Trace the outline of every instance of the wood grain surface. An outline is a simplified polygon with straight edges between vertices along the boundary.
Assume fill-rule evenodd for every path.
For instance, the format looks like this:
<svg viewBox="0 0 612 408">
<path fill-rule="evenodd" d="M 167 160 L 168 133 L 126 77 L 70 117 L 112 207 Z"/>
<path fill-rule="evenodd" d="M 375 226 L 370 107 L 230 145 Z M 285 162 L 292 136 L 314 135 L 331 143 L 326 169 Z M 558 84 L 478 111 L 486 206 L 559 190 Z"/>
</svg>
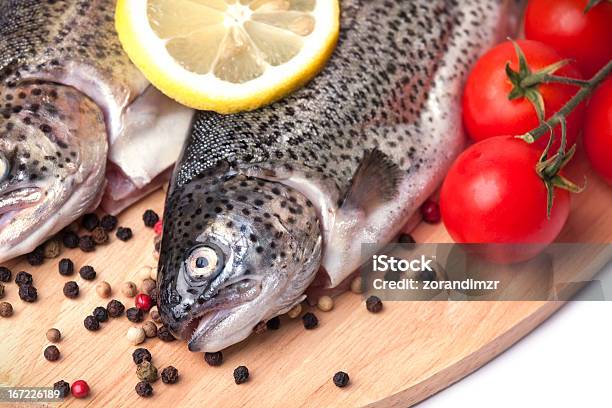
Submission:
<svg viewBox="0 0 612 408">
<path fill-rule="evenodd" d="M 88 332 L 82 321 L 96 306 L 107 305 L 95 292 L 96 283 L 106 279 L 113 287 L 113 296 L 130 308 L 134 301 L 120 294 L 119 285 L 126 280 L 137 281 L 136 273 L 141 266 L 155 264 L 152 254 L 153 231 L 144 227 L 141 218 L 144 209 L 152 208 L 161 213 L 164 193 L 158 191 L 121 215 L 120 224 L 134 228 L 134 239 L 124 244 L 113 236 L 110 244 L 88 255 L 76 250 L 64 251 L 63 255 L 73 259 L 77 268 L 86 264 L 93 265 L 99 274 L 94 282 L 85 281 L 77 275 L 69 279 L 58 274 L 57 259 L 49 260 L 41 267 L 31 267 L 21 260 L 9 264 L 14 272 L 25 269 L 33 274 L 40 298 L 30 305 L 19 300 L 15 283 L 6 284 L 6 299 L 13 304 L 16 313 L 10 318 L 0 318 L 0 386 L 50 386 L 61 378 L 69 382 L 84 378 L 91 387 L 91 395 L 82 401 L 69 396 L 61 406 L 131 407 L 162 406 L 193 407 L 292 407 L 365 406 L 405 407 L 424 399 L 464 377 L 496 356 L 532 330 L 561 306 L 562 302 L 386 302 L 382 313 L 375 315 L 366 311 L 362 297 L 349 292 L 339 296 L 332 312 L 315 311 L 320 320 L 319 328 L 309 331 L 304 330 L 300 319 L 292 320 L 283 315 L 280 330 L 256 335 L 224 352 L 225 360 L 221 367 L 209 367 L 200 353 L 190 353 L 183 342 L 164 343 L 157 339 L 149 339 L 142 345 L 151 351 L 154 363 L 160 370 L 169 365 L 177 366 L 181 376 L 179 383 L 171 386 L 158 381 L 154 384 L 154 396 L 146 400 L 137 396 L 134 390 L 137 380 L 131 354 L 135 348 L 124 337 L 131 324 L 125 317 L 103 323 L 100 332 Z M 593 175 L 579 157 L 571 172 L 573 176 L 588 175 L 588 190 L 574 199 L 572 216 L 559 240 L 566 242 L 609 242 L 612 237 L 612 190 Z M 43 350 L 48 344 L 44 334 L 51 326 L 60 329 L 64 337 L 58 345 L 62 355 L 58 362 L 49 362 L 43 358 Z M 419 242 L 449 242 L 449 237 L 441 225 L 420 225 L 413 234 Z M 78 299 L 68 299 L 61 294 L 64 282 L 75 279 L 82 289 Z M 251 374 L 250 381 L 239 386 L 234 383 L 232 373 L 237 365 L 247 365 Z M 350 385 L 342 390 L 333 385 L 332 376 L 341 369 L 351 376 Z M 579 267 L 567 273 L 581 272 Z"/>
</svg>

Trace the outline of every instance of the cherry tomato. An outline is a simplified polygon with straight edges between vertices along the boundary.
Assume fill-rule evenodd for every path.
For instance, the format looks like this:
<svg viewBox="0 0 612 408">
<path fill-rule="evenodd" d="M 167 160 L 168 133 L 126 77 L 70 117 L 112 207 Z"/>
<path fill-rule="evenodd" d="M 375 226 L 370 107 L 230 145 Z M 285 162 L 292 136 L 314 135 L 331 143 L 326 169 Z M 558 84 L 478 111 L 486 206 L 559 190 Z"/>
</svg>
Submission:
<svg viewBox="0 0 612 408">
<path fill-rule="evenodd" d="M 552 47 L 565 57 L 574 59 L 582 73 L 589 79 L 612 58 L 612 4 L 606 0 L 602 1 L 585 14 L 584 10 L 589 0 L 530 0 L 527 6 L 525 14 L 525 38 L 542 42 Z"/>
<path fill-rule="evenodd" d="M 534 169 L 541 155 L 539 148 L 514 137 L 503 136 L 488 139 L 472 145 L 460 155 L 449 171 L 441 190 L 440 203 L 443 222 L 451 237 L 458 243 L 509 244 L 531 244 L 524 246 L 515 246 L 501 256 L 492 258 L 501 262 L 525 260 L 535 256 L 558 236 L 568 217 L 570 208 L 570 197 L 567 191 L 555 188 L 553 205 L 550 218 L 547 218 L 547 191 L 544 183 Z"/>
<path fill-rule="evenodd" d="M 513 87 L 505 72 L 505 66 L 508 61 L 512 69 L 518 71 L 518 58 L 511 42 L 507 41 L 493 48 L 478 61 L 468 78 L 463 97 L 463 118 L 467 131 L 473 140 L 478 141 L 495 136 L 523 134 L 537 127 L 539 123 L 535 109 L 531 102 L 524 98 L 509 100 L 508 95 Z M 539 89 L 544 101 L 546 117 L 552 116 L 579 90 L 577 86 L 554 83 L 556 84 L 539 84 Z M 524 53 L 532 72 L 564 59 L 555 51 L 546 45 L 532 41 L 516 41 Z M 568 146 L 573 145 L 582 126 L 584 118 L 584 104 L 580 104 L 567 119 L 567 136 Z M 560 68 L 554 75 L 581 79 L 581 73 L 571 64 Z M 553 152 L 558 148 L 561 132 L 560 125 L 555 130 L 556 142 L 553 146 Z M 543 137 L 538 140 L 538 145 L 543 149 L 548 141 L 547 137 Z"/>
<path fill-rule="evenodd" d="M 612 185 L 612 77 L 600 85 L 593 95 L 589 103 L 584 132 L 584 148 L 591 163 L 595 170 L 606 180 L 608 184 Z"/>
</svg>

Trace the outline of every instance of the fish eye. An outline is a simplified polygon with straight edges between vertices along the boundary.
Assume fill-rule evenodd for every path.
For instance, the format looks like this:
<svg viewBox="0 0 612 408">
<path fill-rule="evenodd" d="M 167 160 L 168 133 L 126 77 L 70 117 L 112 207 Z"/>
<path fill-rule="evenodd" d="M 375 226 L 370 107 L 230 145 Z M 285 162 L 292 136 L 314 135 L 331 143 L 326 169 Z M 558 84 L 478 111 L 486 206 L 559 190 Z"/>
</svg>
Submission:
<svg viewBox="0 0 612 408">
<path fill-rule="evenodd" d="M 0 154 L 0 181 L 2 181 L 8 177 L 10 170 L 10 165 L 7 159 L 4 155 Z"/>
<path fill-rule="evenodd" d="M 219 249 L 206 245 L 193 248 L 189 254 L 186 261 L 186 266 L 191 276 L 195 278 L 204 279 L 211 279 L 222 269 L 224 260 L 222 252 Z"/>
</svg>

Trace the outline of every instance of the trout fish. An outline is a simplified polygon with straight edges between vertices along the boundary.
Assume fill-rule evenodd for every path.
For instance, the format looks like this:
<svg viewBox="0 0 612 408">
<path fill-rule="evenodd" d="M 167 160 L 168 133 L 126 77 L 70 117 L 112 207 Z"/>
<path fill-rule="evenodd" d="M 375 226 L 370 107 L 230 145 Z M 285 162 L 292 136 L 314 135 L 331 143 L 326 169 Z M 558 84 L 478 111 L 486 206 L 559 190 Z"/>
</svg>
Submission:
<svg viewBox="0 0 612 408">
<path fill-rule="evenodd" d="M 96 209 L 105 191 L 105 209 L 115 213 L 147 192 L 161 181 L 178 156 L 189 129 L 193 112 L 165 97 L 151 86 L 123 52 L 114 27 L 115 0 L 0 0 L 0 262 L 33 250 L 38 245 L 86 212 Z"/>
<path fill-rule="evenodd" d="M 329 288 L 336 287 L 372 255 L 361 251 L 362 242 L 382 246 L 392 240 L 415 211 L 437 189 L 449 167 L 466 142 L 462 128 L 460 106 L 462 85 L 472 64 L 485 50 L 506 36 L 513 20 L 509 2 L 498 0 L 387 0 L 383 1 L 343 0 L 341 4 L 341 30 L 337 49 L 323 71 L 305 87 L 285 99 L 260 110 L 225 116 L 209 112 L 197 112 L 192 131 L 176 166 L 166 204 L 158 276 L 160 316 L 177 337 L 187 339 L 190 351 L 215 352 L 247 338 L 257 324 L 287 311 L 303 300 L 305 291 L 320 272 Z"/>
</svg>

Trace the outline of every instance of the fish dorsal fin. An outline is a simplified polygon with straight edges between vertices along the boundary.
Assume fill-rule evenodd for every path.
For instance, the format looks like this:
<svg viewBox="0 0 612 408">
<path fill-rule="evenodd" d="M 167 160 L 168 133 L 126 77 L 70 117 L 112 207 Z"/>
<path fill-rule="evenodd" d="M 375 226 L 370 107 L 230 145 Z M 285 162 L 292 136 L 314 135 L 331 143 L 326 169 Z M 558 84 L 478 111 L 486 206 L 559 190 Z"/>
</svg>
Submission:
<svg viewBox="0 0 612 408">
<path fill-rule="evenodd" d="M 394 163 L 390 157 L 378 149 L 375 148 L 364 153 L 364 158 L 353 176 L 351 185 L 343 201 L 342 208 L 357 208 L 361 209 L 367 213 L 370 213 L 382 203 L 389 201 L 396 197 L 398 193 L 398 188 L 401 180 L 402 172 L 398 165 Z"/>
</svg>

